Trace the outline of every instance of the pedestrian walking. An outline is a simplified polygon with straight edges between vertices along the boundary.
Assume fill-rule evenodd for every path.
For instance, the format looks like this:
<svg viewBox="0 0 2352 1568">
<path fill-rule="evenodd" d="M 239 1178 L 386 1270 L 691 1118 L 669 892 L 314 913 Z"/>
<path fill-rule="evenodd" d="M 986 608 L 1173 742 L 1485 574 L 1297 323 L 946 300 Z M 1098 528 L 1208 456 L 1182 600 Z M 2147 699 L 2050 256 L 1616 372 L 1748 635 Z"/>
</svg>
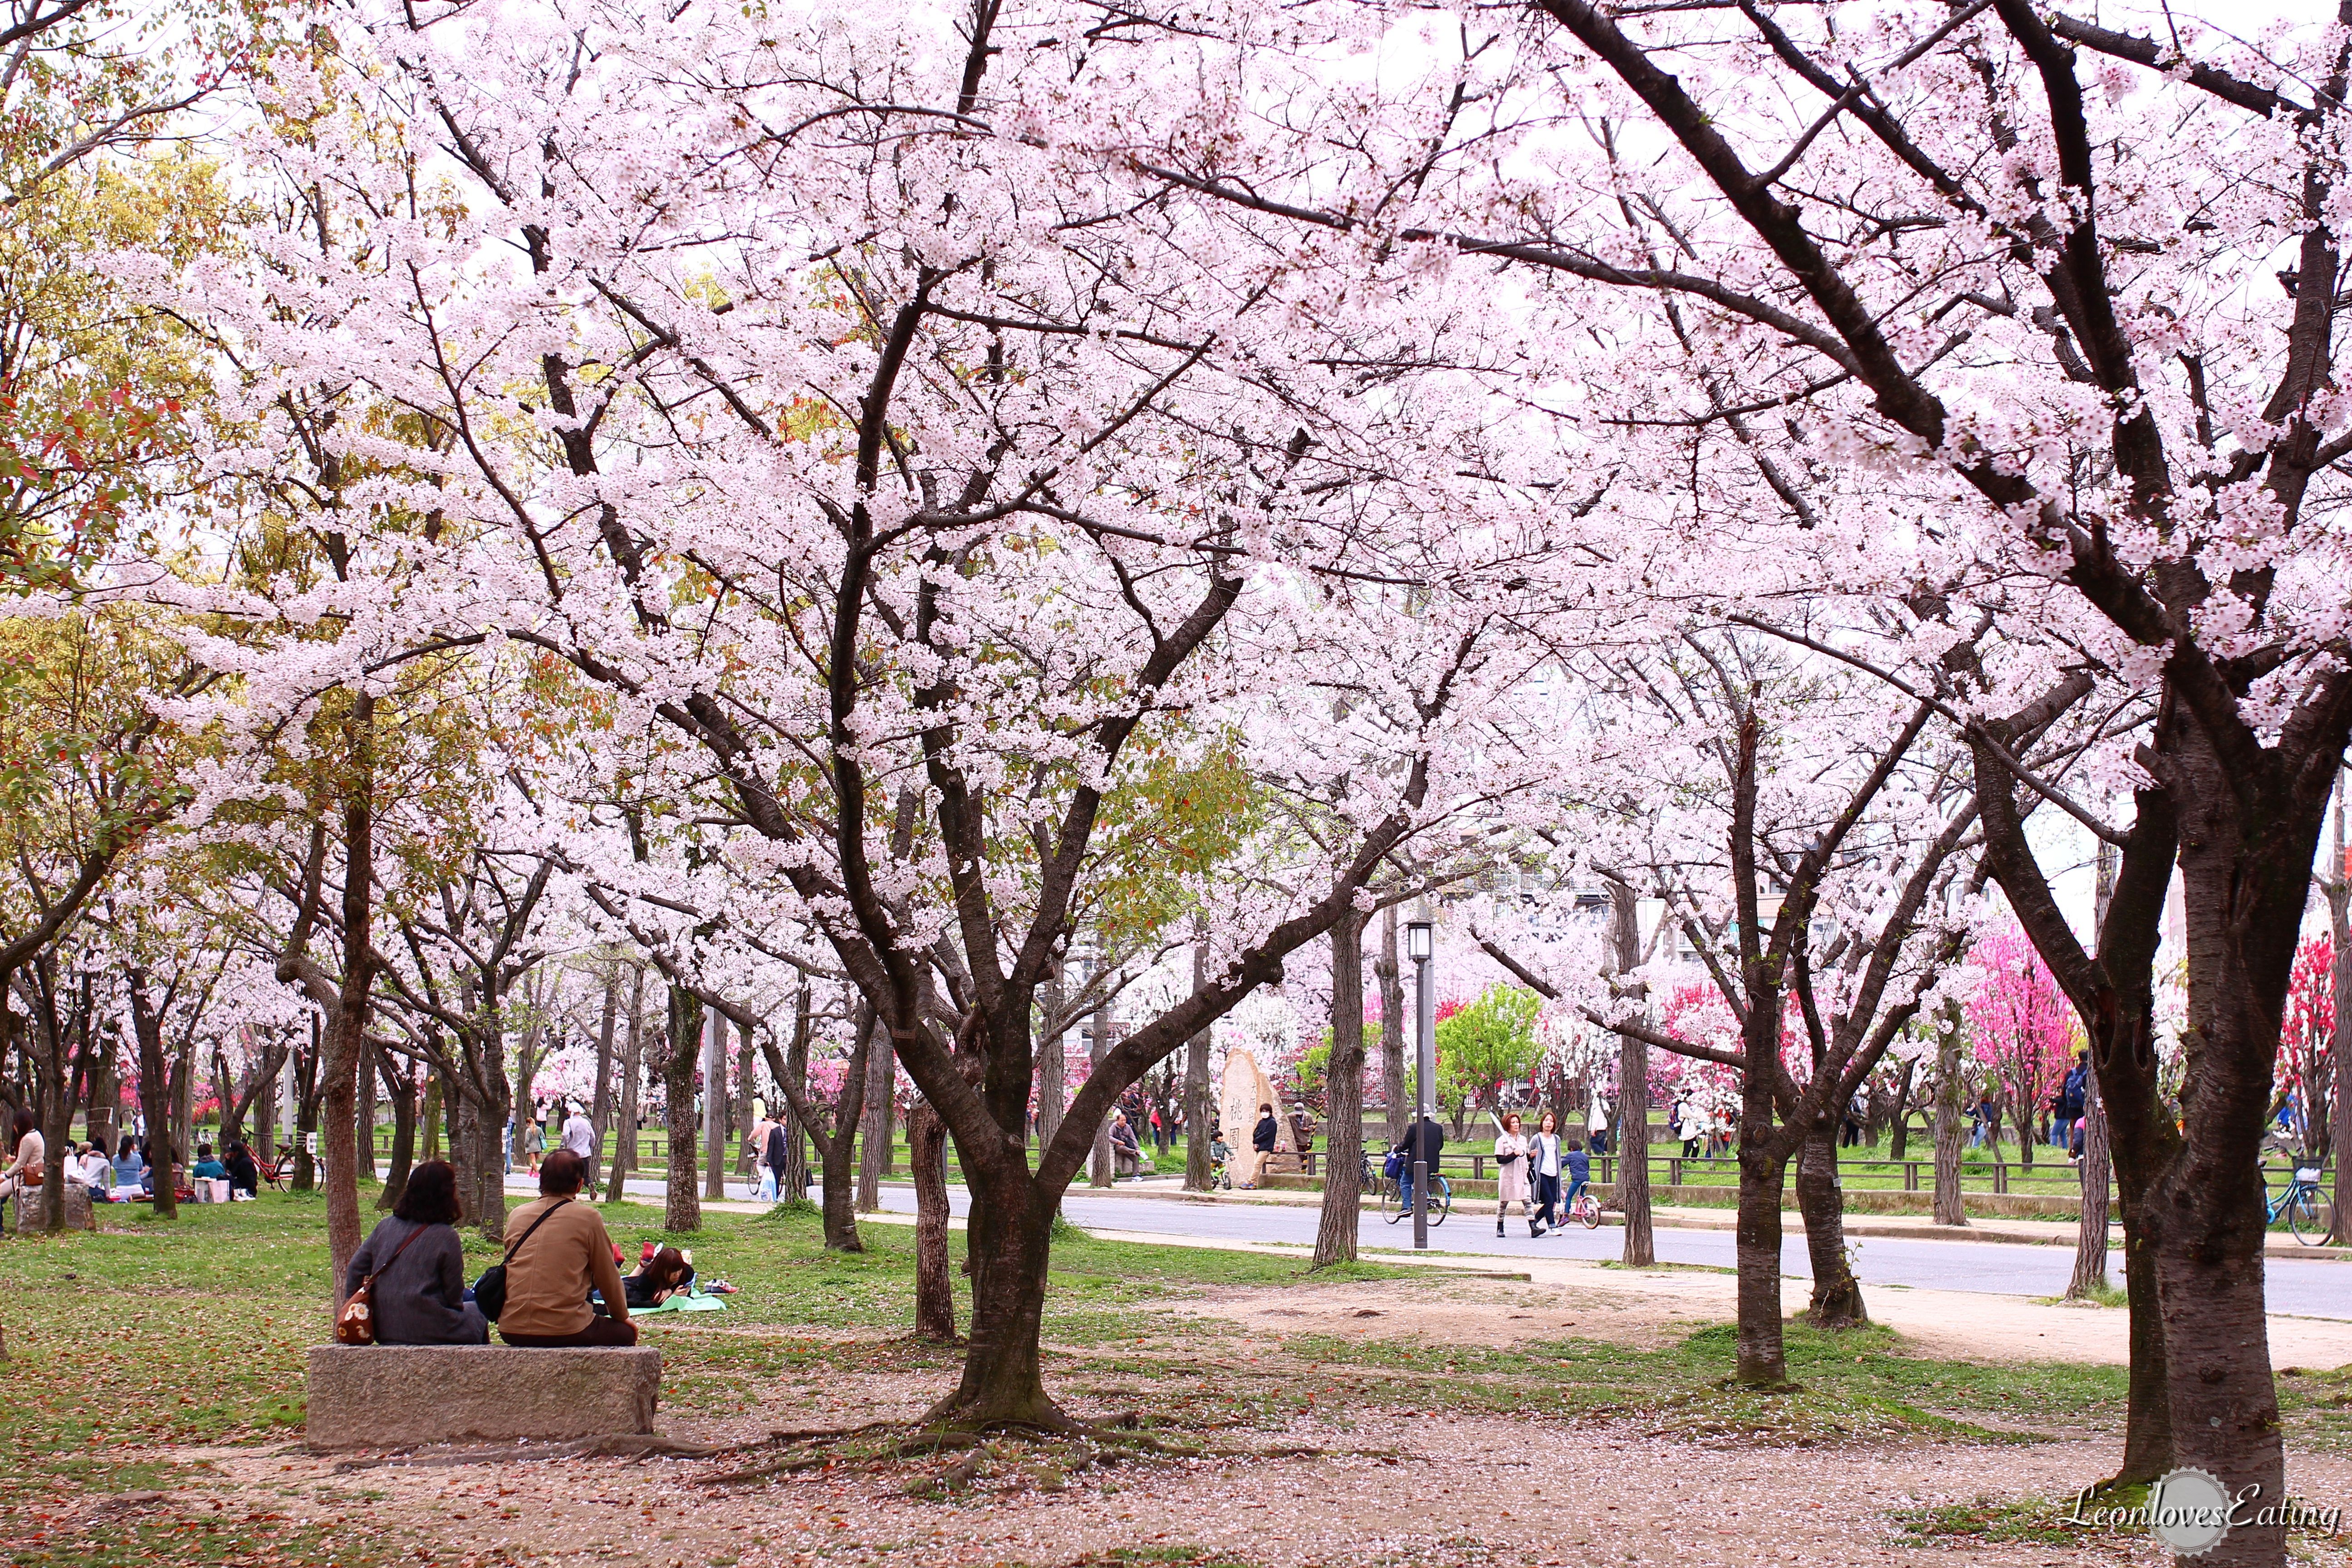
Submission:
<svg viewBox="0 0 2352 1568">
<path fill-rule="evenodd" d="M 1515 1201 L 1528 1220 L 1530 1237 L 1539 1237 L 1545 1233 L 1535 1219 L 1530 1193 L 1528 1164 L 1529 1142 L 1521 1131 L 1521 1118 L 1516 1113 L 1507 1113 L 1494 1147 L 1498 1168 L 1497 1237 L 1505 1235 L 1505 1222 Z"/>
<path fill-rule="evenodd" d="M 545 1144 L 544 1131 L 534 1110 L 526 1120 L 523 1135 L 523 1146 L 527 1160 L 529 1173 L 535 1175 L 541 1171 Z"/>
<path fill-rule="evenodd" d="M 1542 1113 L 1537 1132 L 1528 1139 L 1528 1161 L 1536 1201 L 1535 1218 L 1538 1226 L 1538 1233 L 1562 1226 L 1566 1215 L 1559 1205 L 1563 1147 L 1558 1130 L 1558 1118 L 1549 1109 Z"/>
<path fill-rule="evenodd" d="M 1606 1106 L 1596 1093 L 1591 1099 L 1587 1126 L 1589 1144 L 1593 1153 L 1607 1153 L 1609 1117 Z"/>
<path fill-rule="evenodd" d="M 762 1163 L 766 1170 L 763 1189 L 770 1197 L 781 1200 L 786 1196 L 783 1185 L 790 1163 L 790 1142 L 793 1134 L 781 1117 L 770 1124 L 763 1144 Z M 795 1199 L 805 1198 L 805 1191 L 796 1191 L 788 1195 Z"/>
</svg>

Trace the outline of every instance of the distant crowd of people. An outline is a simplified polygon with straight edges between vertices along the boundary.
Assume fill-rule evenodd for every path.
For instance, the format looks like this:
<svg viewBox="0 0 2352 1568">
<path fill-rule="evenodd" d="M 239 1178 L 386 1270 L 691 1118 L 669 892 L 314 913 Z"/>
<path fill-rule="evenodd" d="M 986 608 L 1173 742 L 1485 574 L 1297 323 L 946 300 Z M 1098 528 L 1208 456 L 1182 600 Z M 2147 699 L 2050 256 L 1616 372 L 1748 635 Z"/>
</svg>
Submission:
<svg viewBox="0 0 2352 1568">
<path fill-rule="evenodd" d="M 68 1145 L 56 1164 L 57 1175 L 69 1187 L 84 1191 L 92 1204 L 131 1202 L 153 1196 L 157 1161 L 153 1140 L 124 1132 L 112 1157 L 97 1141 Z M 188 1202 L 216 1194 L 226 1201 L 252 1199 L 257 1194 L 261 1172 L 250 1151 L 241 1140 L 232 1140 L 216 1154 L 213 1143 L 198 1143 L 193 1166 L 172 1162 L 173 1194 Z M 30 1109 L 23 1109 L 14 1116 L 7 1159 L 0 1167 L 0 1209 L 11 1199 L 23 1204 L 47 1184 L 51 1168 L 45 1139 Z"/>
</svg>

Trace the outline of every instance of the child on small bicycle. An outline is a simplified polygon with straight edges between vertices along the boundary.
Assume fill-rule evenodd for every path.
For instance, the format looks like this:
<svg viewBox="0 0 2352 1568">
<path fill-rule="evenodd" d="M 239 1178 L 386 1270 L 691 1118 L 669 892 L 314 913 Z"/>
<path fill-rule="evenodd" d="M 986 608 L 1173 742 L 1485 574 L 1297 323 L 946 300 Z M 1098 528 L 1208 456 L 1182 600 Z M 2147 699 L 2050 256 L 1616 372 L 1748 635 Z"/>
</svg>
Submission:
<svg viewBox="0 0 2352 1568">
<path fill-rule="evenodd" d="M 1587 1188 L 1591 1168 L 1591 1157 L 1583 1146 L 1583 1139 L 1572 1137 L 1565 1159 L 1566 1172 L 1569 1183 L 1561 1211 L 1564 1219 L 1572 1209 L 1579 1196 Z"/>
</svg>

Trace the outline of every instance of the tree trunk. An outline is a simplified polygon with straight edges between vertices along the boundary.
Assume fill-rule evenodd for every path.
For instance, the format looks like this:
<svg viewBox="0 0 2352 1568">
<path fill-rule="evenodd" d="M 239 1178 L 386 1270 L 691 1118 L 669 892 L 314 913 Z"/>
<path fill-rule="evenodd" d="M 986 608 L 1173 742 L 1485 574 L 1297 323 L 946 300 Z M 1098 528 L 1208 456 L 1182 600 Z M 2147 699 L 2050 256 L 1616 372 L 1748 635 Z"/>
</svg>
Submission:
<svg viewBox="0 0 2352 1568">
<path fill-rule="evenodd" d="M 703 1038 L 698 1042 L 698 1057 L 700 1062 L 703 1089 L 701 1121 L 705 1162 L 703 1198 L 713 1201 L 725 1200 L 725 1138 L 730 1119 L 729 1111 L 729 1070 L 726 1020 L 720 1016 L 706 1013 Z"/>
<path fill-rule="evenodd" d="M 1061 1017 L 1066 1004 L 1064 960 L 1055 959 L 1041 989 L 1041 1007 L 1048 1027 L 1038 1047 L 1035 1146 L 1041 1149 L 1050 1144 L 1062 1121 L 1067 1100 L 1065 1034 Z"/>
<path fill-rule="evenodd" d="M 2284 1450 L 2267 1342 L 2263 1249 L 2267 1225 L 2260 1164 L 2281 1023 L 2321 816 L 2294 810 L 2287 791 L 2271 778 L 2241 778 L 2194 726 L 2185 724 L 2167 763 L 2168 791 L 2180 808 L 2179 862 L 2187 921 L 2189 1068 L 2181 1147 L 2147 1194 L 2165 1340 L 2176 1462 L 2210 1471 L 2231 1497 L 2252 1486 L 2265 1503 L 2284 1499 Z M 2235 1526 L 2210 1553 L 2213 1567 L 2284 1560 L 2284 1525 Z"/>
<path fill-rule="evenodd" d="M 257 1086 L 253 1112 L 256 1147 L 261 1159 L 274 1162 L 277 1155 L 277 1128 L 278 1103 L 288 1057 L 281 1049 L 264 1058 L 271 1065 L 266 1082 Z"/>
<path fill-rule="evenodd" d="M 1861 1288 L 1851 1270 L 1843 1226 L 1843 1191 L 1837 1170 L 1837 1121 L 1830 1118 L 1807 1135 L 1800 1148 L 1797 1174 L 1798 1199 L 1807 1236 L 1808 1252 L 1813 1281 L 1807 1318 L 1817 1328 L 1835 1330 L 1865 1325 L 1869 1321 Z"/>
<path fill-rule="evenodd" d="M 1788 1382 L 1781 1314 L 1782 1200 L 1786 1166 L 1762 1146 L 1772 1111 L 1769 1094 L 1758 1081 L 1763 1073 L 1742 1074 L 1746 1081 L 1739 1152 L 1739 1184 L 1736 1225 L 1737 1299 L 1736 1316 L 1737 1357 L 1734 1382 L 1776 1387 Z"/>
<path fill-rule="evenodd" d="M 466 1216 L 478 1226 L 483 1195 L 483 1142 L 479 1131 L 481 1116 L 479 1101 L 452 1079 L 444 1087 L 443 1097 L 446 1110 L 449 1162 L 453 1167 L 457 1191 Z"/>
<path fill-rule="evenodd" d="M 863 1100 L 869 1079 L 868 1068 L 877 1036 L 885 1029 L 870 1007 L 861 1004 L 857 1010 L 856 1039 L 833 1119 L 833 1133 L 817 1148 L 822 1167 L 822 1223 L 827 1249 L 856 1253 L 864 1250 L 856 1218 L 855 1195 L 856 1136 L 863 1120 Z"/>
<path fill-rule="evenodd" d="M 916 1336 L 921 1339 L 951 1344 L 957 1338 L 949 1246 L 950 1207 L 944 1163 L 946 1135 L 944 1123 L 926 1100 L 918 1100 L 910 1110 L 907 1128 L 916 1211 Z"/>
<path fill-rule="evenodd" d="M 141 1062 L 139 1094 L 142 1114 L 147 1128 L 153 1165 L 153 1212 L 160 1220 L 176 1218 L 176 1191 L 171 1175 L 174 1156 L 170 1132 L 172 1094 L 169 1068 L 161 1047 L 162 1020 L 142 1016 L 138 992 L 134 989 L 134 1029 L 139 1040 Z"/>
<path fill-rule="evenodd" d="M 1328 1103 L 1325 1175 L 1313 1268 L 1356 1260 L 1360 1215 L 1361 1115 L 1365 1052 L 1363 1030 L 1362 920 L 1349 911 L 1331 927 L 1331 1044 L 1328 1064 Z"/>
<path fill-rule="evenodd" d="M 665 1228 L 673 1233 L 695 1232 L 700 1226 L 700 1204 L 696 1186 L 696 1145 L 699 1131 L 695 1114 L 695 1079 L 702 1040 L 704 1008 L 699 997 L 673 984 L 668 989 L 667 1031 L 663 1068 L 667 1165 Z"/>
<path fill-rule="evenodd" d="M 345 783 L 343 801 L 344 874 L 341 930 L 345 973 L 322 1044 L 320 1061 L 321 1151 L 325 1161 L 332 1303 L 340 1309 L 347 1265 L 362 1240 L 358 1194 L 358 1083 L 373 976 L 373 791 L 374 784 L 373 697 L 362 690 L 352 693 L 347 728 L 352 777 Z"/>
<path fill-rule="evenodd" d="M 1404 1019 L 1404 996 L 1398 946 L 1399 918 L 1393 904 L 1381 912 L 1380 937 L 1373 965 L 1379 994 L 1381 1022 L 1380 1036 L 1381 1070 L 1387 1123 L 1387 1141 L 1391 1149 L 1403 1142 L 1410 1126 L 1410 1107 L 1406 1102 L 1404 1056 L 1408 1031 Z"/>
<path fill-rule="evenodd" d="M 1905 1161 L 1907 1146 L 1910 1098 L 1917 1069 L 1917 1059 L 1914 1058 L 1904 1062 L 1895 1091 L 1894 1110 L 1889 1144 L 1889 1159 L 1898 1163 Z"/>
<path fill-rule="evenodd" d="M 388 1055 L 378 1053 L 378 1067 L 394 1118 L 392 1144 L 383 1187 L 376 1208 L 388 1212 L 399 1203 L 413 1166 L 415 1144 L 417 1094 L 412 1069 L 405 1063 L 395 1068 Z"/>
<path fill-rule="evenodd" d="M 859 1212 L 878 1212 L 880 1182 L 892 1154 L 896 1058 L 887 1030 L 877 1026 L 868 1051 L 865 1079 L 865 1104 L 859 1133 L 863 1145 L 856 1169 L 856 1207 Z"/>
<path fill-rule="evenodd" d="M 1214 1114 L 1210 1089 L 1211 1030 L 1205 1028 L 1187 1038 L 1182 1101 L 1185 1108 L 1186 1161 L 1185 1189 L 1203 1193 L 1211 1190 L 1213 1165 L 1213 1122 Z M 1192 949 L 1193 986 L 1196 992 L 1205 986 L 1208 969 L 1205 922 L 1196 919 Z"/>
<path fill-rule="evenodd" d="M 968 1217 L 967 1253 L 972 1266 L 972 1318 L 967 1353 L 957 1388 L 928 1413 L 925 1422 L 946 1421 L 974 1427 L 996 1424 L 1036 1429 L 1058 1429 L 1068 1424 L 1043 1386 L 1038 1343 L 1054 1216 L 1059 1199 L 1028 1179 L 1025 1169 L 1016 1173 L 1002 1167 L 982 1171 L 968 1166 L 964 1174 L 975 1198 Z"/>
<path fill-rule="evenodd" d="M 605 1138 L 611 1123 L 613 1106 L 612 1081 L 619 1001 L 618 967 L 616 963 L 606 973 L 598 1032 L 589 1115 L 593 1134 L 593 1146 L 589 1160 L 583 1191 L 592 1200 L 599 1190 Z"/>
<path fill-rule="evenodd" d="M 373 1180 L 377 1175 L 374 1143 L 377 1068 L 382 1055 L 373 1046 L 363 1043 L 358 1070 L 358 1088 L 355 1143 L 358 1173 Z"/>
<path fill-rule="evenodd" d="M 807 1060 L 813 1024 L 811 988 L 803 982 L 796 994 L 794 1031 L 784 1058 L 782 1074 L 778 1079 L 780 1092 L 786 1094 L 786 1102 L 776 1113 L 787 1131 L 785 1168 L 780 1174 L 780 1196 L 787 1201 L 804 1201 L 810 1182 L 805 1137 L 799 1120 L 792 1109 L 793 1097 L 805 1097 L 807 1089 Z"/>
<path fill-rule="evenodd" d="M 315 1012 L 311 1016 L 312 1049 L 298 1062 L 296 1108 L 297 1153 L 291 1185 L 295 1191 L 309 1192 L 317 1189 L 319 1164 L 314 1143 L 319 1126 L 319 1093 L 322 1026 Z M 168 1131 L 171 1114 L 167 1100 L 163 1125 Z M 159 1125 L 151 1120 L 151 1128 Z"/>
<path fill-rule="evenodd" d="M 645 968 L 634 965 L 626 1042 L 613 1145 L 614 1151 L 604 1190 L 604 1201 L 609 1204 L 624 1200 L 627 1177 L 635 1168 L 638 1132 L 639 1096 L 643 1068 Z"/>
<path fill-rule="evenodd" d="M 2110 1217 L 2111 1149 L 2105 1116 L 2094 1075 L 2086 1076 L 2084 1112 L 2084 1154 L 2078 1170 L 2082 1185 L 2076 1257 L 2066 1297 L 2081 1300 L 2108 1288 L 2107 1267 Z"/>
<path fill-rule="evenodd" d="M 755 1162 L 756 1154 L 751 1137 L 754 1125 L 753 1107 L 755 1077 L 753 1029 L 748 1024 L 738 1026 L 735 1082 L 730 1105 L 733 1114 L 733 1132 L 739 1147 L 738 1167 L 746 1179 L 753 1197 L 759 1184 Z"/>
<path fill-rule="evenodd" d="M 1097 1127 L 1089 1161 L 1089 1185 L 1108 1188 L 1113 1184 L 1114 1172 L 1108 1118 L 1107 1114 Z M 1109 1050 L 1110 1007 L 1107 998 L 1096 1006 L 1089 1033 L 1088 1054 L 1091 1072 L 1098 1068 Z"/>
<path fill-rule="evenodd" d="M 442 1080 L 438 1072 L 430 1072 L 422 1092 L 420 1145 L 423 1158 L 428 1160 L 443 1159 L 444 1100 Z"/>
<path fill-rule="evenodd" d="M 1656 1263 L 1648 1162 L 1648 1044 L 1622 1035 L 1619 1038 L 1618 1089 L 1622 1133 L 1618 1152 L 1617 1200 L 1625 1218 L 1622 1262 L 1628 1267 L 1650 1268 Z M 1612 879 L 1608 885 L 1612 913 L 1612 973 L 1622 974 L 1639 965 L 1638 902 L 1631 885 Z"/>
<path fill-rule="evenodd" d="M 1933 1213 L 1937 1225 L 1963 1226 L 1968 1224 L 1960 1183 L 1964 1126 L 1962 1105 L 1963 1081 L 1961 1068 L 1962 1032 L 1958 1004 L 1948 1001 L 1940 1013 L 1937 1053 Z"/>
<path fill-rule="evenodd" d="M 2336 1163 L 2331 1244 L 2352 1245 L 2352 1184 L 2347 1184 L 2347 1169 L 2352 1167 L 2352 860 L 2347 860 L 2346 793 L 2352 785 L 2352 772 L 2340 772 L 2337 779 L 2330 837 L 2329 876 L 2322 883 L 2329 913 L 2332 940 L 2331 985 L 2333 1018 L 2329 1057 L 2333 1081 L 2331 1139 Z"/>
</svg>

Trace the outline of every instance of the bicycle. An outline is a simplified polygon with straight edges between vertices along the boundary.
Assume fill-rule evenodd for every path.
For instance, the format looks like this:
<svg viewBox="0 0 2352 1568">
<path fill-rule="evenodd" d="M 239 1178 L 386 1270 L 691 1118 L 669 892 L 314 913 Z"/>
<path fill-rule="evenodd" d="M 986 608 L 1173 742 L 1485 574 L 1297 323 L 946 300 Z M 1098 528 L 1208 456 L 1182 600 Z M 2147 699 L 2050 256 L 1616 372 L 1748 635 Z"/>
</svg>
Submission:
<svg viewBox="0 0 2352 1568">
<path fill-rule="evenodd" d="M 2291 1233 L 2301 1245 L 2315 1246 L 2323 1243 L 2333 1228 L 2333 1207 L 2318 1185 L 2321 1171 L 2317 1165 L 2297 1163 L 2291 1167 L 2292 1174 L 2287 1187 L 2274 1199 L 2266 1198 L 2266 1225 L 2275 1225 L 2284 1215 Z"/>
<path fill-rule="evenodd" d="M 1412 1215 L 1412 1206 L 1403 1201 L 1403 1182 L 1383 1180 L 1381 1184 L 1380 1209 L 1387 1224 L 1394 1225 Z M 1442 1225 L 1451 1211 L 1451 1185 L 1442 1174 L 1433 1173 L 1430 1178 L 1429 1199 L 1429 1223 L 1433 1226 Z"/>
<path fill-rule="evenodd" d="M 1579 1193 L 1568 1209 L 1568 1219 L 1581 1224 L 1589 1230 L 1598 1228 L 1601 1221 L 1601 1205 L 1589 1186 Z"/>
</svg>

